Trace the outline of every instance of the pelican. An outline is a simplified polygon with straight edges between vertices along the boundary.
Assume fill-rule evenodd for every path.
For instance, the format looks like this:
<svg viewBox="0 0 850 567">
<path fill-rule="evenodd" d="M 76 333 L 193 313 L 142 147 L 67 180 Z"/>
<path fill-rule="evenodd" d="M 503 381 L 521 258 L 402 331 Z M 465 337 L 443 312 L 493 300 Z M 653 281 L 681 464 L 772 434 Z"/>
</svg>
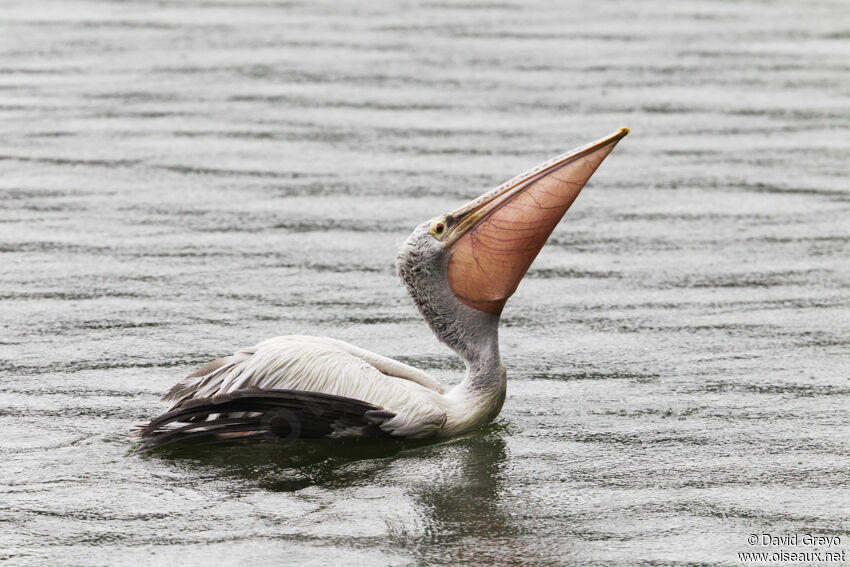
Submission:
<svg viewBox="0 0 850 567">
<path fill-rule="evenodd" d="M 397 271 L 418 310 L 436 336 L 466 363 L 466 376 L 450 390 L 422 370 L 333 338 L 293 335 L 273 338 L 206 364 L 173 387 L 161 400 L 172 403 L 171 409 L 138 430 L 143 452 L 179 442 L 205 443 L 277 441 L 300 438 L 349 437 L 419 438 L 452 436 L 483 425 L 498 416 L 506 396 L 507 375 L 500 356 L 498 334 L 501 311 L 547 239 L 598 166 L 629 131 L 623 127 L 611 135 L 551 159 L 484 194 L 460 208 L 419 225 L 400 248 L 396 258 Z"/>
</svg>

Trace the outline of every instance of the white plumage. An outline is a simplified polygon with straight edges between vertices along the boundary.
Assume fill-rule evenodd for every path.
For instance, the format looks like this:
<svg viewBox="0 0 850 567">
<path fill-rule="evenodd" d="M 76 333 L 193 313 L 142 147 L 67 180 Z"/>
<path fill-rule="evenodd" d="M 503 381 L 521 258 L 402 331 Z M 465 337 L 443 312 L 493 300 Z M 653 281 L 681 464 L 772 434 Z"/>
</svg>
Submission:
<svg viewBox="0 0 850 567">
<path fill-rule="evenodd" d="M 182 382 L 163 399 L 176 402 L 191 398 L 206 398 L 252 388 L 263 390 L 289 390 L 324 393 L 367 402 L 397 414 L 394 418 L 382 424 L 381 428 L 395 436 L 420 437 L 435 434 L 445 425 L 449 414 L 457 414 L 457 401 L 442 394 L 443 387 L 426 373 L 397 361 L 332 338 L 292 335 L 269 339 L 221 360 L 222 365 L 203 375 L 191 377 Z"/>
</svg>

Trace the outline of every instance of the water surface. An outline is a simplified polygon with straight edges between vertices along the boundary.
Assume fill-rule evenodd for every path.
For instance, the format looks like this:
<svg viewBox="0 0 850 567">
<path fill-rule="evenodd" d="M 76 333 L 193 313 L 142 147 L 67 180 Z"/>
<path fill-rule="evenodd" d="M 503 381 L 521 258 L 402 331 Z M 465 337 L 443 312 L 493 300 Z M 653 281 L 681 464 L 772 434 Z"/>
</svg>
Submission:
<svg viewBox="0 0 850 567">
<path fill-rule="evenodd" d="M 0 30 L 0 557 L 15 565 L 231 564 L 506 565 L 736 564 L 750 533 L 817 533 L 850 539 L 850 422 L 850 191 L 849 9 L 845 2 L 485 2 L 63 1 L 34 3 L 3 1 Z M 491 427 L 443 443 L 386 447 L 312 444 L 137 456 L 126 432 L 164 409 L 157 397 L 200 364 L 271 336 L 294 333 L 330 335 L 419 366 L 451 384 L 461 379 L 462 365 L 424 326 L 393 273 L 394 251 L 414 226 L 557 154 L 623 127 L 632 129 L 582 194 L 505 309 L 501 338 L 510 383 L 503 414 Z"/>
</svg>

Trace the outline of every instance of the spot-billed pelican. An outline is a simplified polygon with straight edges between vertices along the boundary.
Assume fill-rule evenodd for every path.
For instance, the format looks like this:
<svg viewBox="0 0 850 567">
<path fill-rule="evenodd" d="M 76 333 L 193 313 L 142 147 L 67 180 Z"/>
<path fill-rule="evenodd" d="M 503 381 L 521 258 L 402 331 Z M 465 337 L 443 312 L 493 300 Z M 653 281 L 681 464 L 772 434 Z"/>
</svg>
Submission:
<svg viewBox="0 0 850 567">
<path fill-rule="evenodd" d="M 553 230 L 596 169 L 628 130 L 623 128 L 612 135 L 552 159 L 490 191 L 456 211 L 437 217 L 417 227 L 401 248 L 396 259 L 397 272 L 433 333 L 467 363 L 466 377 L 449 391 L 424 371 L 332 338 L 282 335 L 207 364 L 173 387 L 162 399 L 174 403 L 169 411 L 144 426 L 139 433 L 144 451 L 177 442 L 275 441 L 297 438 L 376 436 L 418 438 L 455 435 L 493 420 L 501 410 L 506 394 L 506 371 L 500 359 L 498 329 L 502 309 Z"/>
</svg>

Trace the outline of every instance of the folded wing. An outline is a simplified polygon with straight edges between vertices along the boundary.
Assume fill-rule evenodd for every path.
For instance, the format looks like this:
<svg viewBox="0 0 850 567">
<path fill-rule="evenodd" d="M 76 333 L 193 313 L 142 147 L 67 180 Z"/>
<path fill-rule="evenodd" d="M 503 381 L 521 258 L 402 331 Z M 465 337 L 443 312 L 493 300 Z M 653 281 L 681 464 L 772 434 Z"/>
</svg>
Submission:
<svg viewBox="0 0 850 567">
<path fill-rule="evenodd" d="M 288 336 L 274 338 L 203 366 L 169 391 L 162 400 L 174 402 L 170 412 L 153 421 L 143 430 L 142 438 L 175 439 L 191 434 L 212 439 L 212 430 L 218 430 L 215 439 L 243 440 L 247 436 L 275 436 L 281 431 L 258 426 L 278 405 L 309 425 L 298 435 L 306 437 L 322 431 L 322 436 L 372 435 L 378 427 L 383 434 L 408 437 L 423 437 L 437 432 L 446 420 L 446 399 L 440 395 L 442 387 L 425 373 L 403 364 L 335 340 L 315 337 Z M 347 404 L 350 410 L 345 421 L 338 421 L 335 414 L 324 410 L 317 415 L 308 408 L 325 407 L 323 395 L 336 404 Z M 384 371 L 367 361 L 371 355 Z M 405 377 L 391 376 L 384 372 L 393 370 Z M 255 409 L 244 409 L 250 404 Z"/>
</svg>

